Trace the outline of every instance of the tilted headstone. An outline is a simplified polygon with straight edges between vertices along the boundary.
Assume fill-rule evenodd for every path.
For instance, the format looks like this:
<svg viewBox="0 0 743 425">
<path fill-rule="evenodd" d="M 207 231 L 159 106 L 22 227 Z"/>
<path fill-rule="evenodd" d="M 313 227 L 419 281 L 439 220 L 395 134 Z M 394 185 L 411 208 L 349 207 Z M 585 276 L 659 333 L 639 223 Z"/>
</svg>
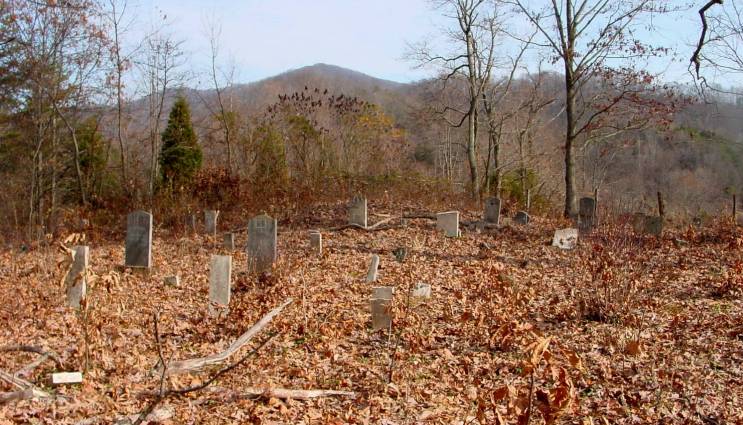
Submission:
<svg viewBox="0 0 743 425">
<path fill-rule="evenodd" d="M 579 236 L 579 229 L 570 228 L 566 229 L 562 229 L 556 230 L 553 239 L 552 246 L 557 247 L 561 249 L 568 250 L 574 249 L 577 245 Z"/>
<path fill-rule="evenodd" d="M 310 231 L 309 235 L 310 237 L 310 245 L 317 255 L 322 255 L 323 250 L 323 246 L 322 235 L 319 231 Z"/>
<path fill-rule="evenodd" d="M 437 222 L 437 229 L 445 232 L 446 237 L 459 237 L 461 233 L 459 229 L 459 211 L 451 211 L 449 212 L 444 212 L 436 214 Z"/>
<path fill-rule="evenodd" d="M 376 254 L 372 256 L 371 262 L 368 269 L 366 280 L 367 283 L 375 282 L 377 279 L 378 269 L 380 257 Z"/>
<path fill-rule="evenodd" d="M 228 233 L 224 234 L 223 247 L 228 250 L 234 250 L 235 248 L 235 234 L 233 233 Z"/>
<path fill-rule="evenodd" d="M 589 197 L 585 197 L 580 199 L 579 204 L 579 215 L 578 226 L 581 232 L 591 232 L 596 225 L 596 203 L 595 199 Z"/>
<path fill-rule="evenodd" d="M 394 288 L 390 287 L 375 287 L 372 292 L 372 297 L 370 301 L 372 320 L 372 330 L 376 331 L 382 329 L 387 329 L 391 328 L 392 322 L 392 310 L 391 312 L 393 294 Z"/>
<path fill-rule="evenodd" d="M 412 296 L 418 298 L 425 298 L 427 299 L 431 297 L 431 285 L 423 283 L 416 283 L 412 291 Z"/>
<path fill-rule="evenodd" d="M 152 214 L 144 211 L 136 211 L 131 213 L 127 217 L 127 227 L 125 257 L 125 266 L 132 267 L 151 268 L 152 243 L 152 233 L 153 219 Z"/>
<path fill-rule="evenodd" d="M 205 227 L 205 233 L 209 235 L 216 235 L 217 231 L 217 222 L 219 211 L 217 210 L 204 210 L 205 223 L 204 221 Z"/>
<path fill-rule="evenodd" d="M 349 224 L 354 224 L 359 225 L 365 228 L 367 227 L 367 222 L 368 218 L 367 211 L 367 199 L 357 195 L 351 201 L 349 205 Z"/>
<path fill-rule="evenodd" d="M 218 310 L 228 311 L 231 294 L 231 280 L 232 256 L 212 255 L 210 264 L 209 309 L 210 314 L 215 315 Z"/>
<path fill-rule="evenodd" d="M 501 202 L 500 198 L 491 197 L 485 200 L 484 222 L 488 223 L 492 223 L 496 224 L 496 225 L 500 223 L 500 218 Z"/>
<path fill-rule="evenodd" d="M 75 309 L 80 308 L 80 302 L 86 297 L 87 283 L 86 271 L 89 264 L 89 246 L 73 246 L 74 256 L 74 260 L 68 273 L 65 280 L 65 285 L 67 289 L 67 305 Z"/>
<path fill-rule="evenodd" d="M 248 224 L 248 238 L 247 251 L 250 271 L 260 273 L 271 269 L 277 257 L 277 223 L 275 219 L 267 215 L 263 214 L 255 217 L 250 220 Z"/>
<path fill-rule="evenodd" d="M 529 224 L 530 220 L 530 217 L 528 213 L 524 211 L 518 211 L 515 216 L 514 218 L 514 222 L 518 224 L 525 225 Z"/>
</svg>

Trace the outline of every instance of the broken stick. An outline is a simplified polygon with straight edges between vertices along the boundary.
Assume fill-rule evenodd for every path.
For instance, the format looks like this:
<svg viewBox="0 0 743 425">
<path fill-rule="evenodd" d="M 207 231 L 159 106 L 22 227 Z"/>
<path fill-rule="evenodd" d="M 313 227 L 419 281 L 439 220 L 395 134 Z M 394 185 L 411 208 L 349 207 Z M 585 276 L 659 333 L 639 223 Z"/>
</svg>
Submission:
<svg viewBox="0 0 743 425">
<path fill-rule="evenodd" d="M 243 346 L 247 343 L 266 326 L 288 305 L 294 300 L 290 298 L 281 305 L 268 313 L 249 329 L 236 340 L 225 350 L 219 353 L 209 356 L 172 362 L 167 366 L 166 375 L 171 376 L 180 374 L 198 372 L 203 370 L 210 366 L 222 363 L 230 357 Z"/>
</svg>

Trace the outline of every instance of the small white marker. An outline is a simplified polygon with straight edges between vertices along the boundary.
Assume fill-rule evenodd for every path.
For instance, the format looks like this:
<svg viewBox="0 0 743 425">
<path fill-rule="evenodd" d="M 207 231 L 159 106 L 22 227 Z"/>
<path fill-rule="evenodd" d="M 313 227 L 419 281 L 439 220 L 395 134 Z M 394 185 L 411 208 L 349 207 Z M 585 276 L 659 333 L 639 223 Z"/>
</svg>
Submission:
<svg viewBox="0 0 743 425">
<path fill-rule="evenodd" d="M 52 385 L 77 384 L 82 383 L 83 377 L 81 372 L 63 372 L 59 373 L 52 373 Z"/>
</svg>

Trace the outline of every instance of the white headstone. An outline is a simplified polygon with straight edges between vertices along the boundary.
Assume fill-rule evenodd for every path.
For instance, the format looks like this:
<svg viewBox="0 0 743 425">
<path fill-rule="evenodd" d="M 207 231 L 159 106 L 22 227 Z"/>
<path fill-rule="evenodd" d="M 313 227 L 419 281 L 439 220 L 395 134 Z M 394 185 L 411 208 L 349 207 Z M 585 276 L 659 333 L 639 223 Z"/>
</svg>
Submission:
<svg viewBox="0 0 743 425">
<path fill-rule="evenodd" d="M 317 255 L 322 255 L 323 250 L 323 246 L 322 235 L 319 231 L 310 231 L 309 235 L 310 237 L 310 245 Z"/>
<path fill-rule="evenodd" d="M 413 289 L 412 294 L 413 297 L 422 298 L 426 298 L 426 299 L 431 297 L 431 285 L 423 283 L 417 283 Z"/>
<path fill-rule="evenodd" d="M 127 227 L 125 257 L 125 266 L 130 267 L 138 267 L 147 268 L 151 267 L 152 243 L 152 231 L 153 219 L 152 214 L 144 211 L 137 211 L 130 213 L 127 217 Z"/>
<path fill-rule="evenodd" d="M 370 301 L 372 320 L 372 328 L 374 331 L 382 329 L 387 329 L 391 328 L 392 322 L 392 314 L 391 310 L 394 287 L 375 287 L 372 291 L 372 297 Z"/>
<path fill-rule="evenodd" d="M 227 312 L 231 295 L 231 280 L 232 256 L 212 255 L 210 265 L 210 276 L 209 297 L 210 305 L 209 311 L 213 316 L 216 312 L 217 308 Z"/>
<path fill-rule="evenodd" d="M 437 229 L 444 231 L 447 237 L 459 237 L 461 233 L 459 229 L 459 211 L 451 211 L 449 212 L 444 212 L 436 214 L 437 220 Z"/>
<path fill-rule="evenodd" d="M 277 257 L 277 225 L 276 220 L 269 216 L 264 214 L 253 218 L 249 221 L 248 228 L 248 240 L 247 251 L 250 271 L 260 273 L 271 269 Z"/>
<path fill-rule="evenodd" d="M 75 308 L 80 308 L 81 300 L 85 298 L 87 286 L 87 280 L 86 273 L 89 262 L 89 246 L 73 246 L 74 259 L 71 267 L 65 279 L 67 291 L 67 300 L 68 306 Z"/>
<path fill-rule="evenodd" d="M 375 254 L 374 256 L 373 254 L 371 261 L 368 271 L 366 281 L 367 283 L 371 283 L 376 281 L 377 280 L 377 276 L 379 263 L 379 256 Z"/>
<path fill-rule="evenodd" d="M 61 372 L 57 373 L 52 373 L 52 385 L 78 384 L 83 382 L 83 376 L 81 372 Z"/>
<path fill-rule="evenodd" d="M 357 195 L 351 201 L 349 205 L 349 224 L 354 224 L 359 225 L 365 228 L 367 227 L 367 222 L 368 218 L 367 213 L 367 199 Z"/>
<path fill-rule="evenodd" d="M 217 210 L 207 210 L 204 212 L 205 216 L 205 233 L 209 235 L 216 235 L 217 231 L 217 222 L 219 211 Z"/>
<path fill-rule="evenodd" d="M 566 250 L 570 250 L 575 248 L 577 244 L 579 236 L 579 229 L 571 228 L 563 229 L 556 230 L 553 239 L 552 246 L 560 248 Z"/>
</svg>

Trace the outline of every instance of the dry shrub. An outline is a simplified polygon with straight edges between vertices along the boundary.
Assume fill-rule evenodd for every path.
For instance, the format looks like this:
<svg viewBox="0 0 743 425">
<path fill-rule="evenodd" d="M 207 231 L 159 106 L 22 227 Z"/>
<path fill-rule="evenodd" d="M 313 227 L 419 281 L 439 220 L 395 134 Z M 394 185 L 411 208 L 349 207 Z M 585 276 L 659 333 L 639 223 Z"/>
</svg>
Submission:
<svg viewBox="0 0 743 425">
<path fill-rule="evenodd" d="M 590 280 L 586 283 L 578 282 L 575 299 L 579 316 L 587 320 L 609 323 L 617 323 L 626 320 L 638 304 L 639 284 L 649 269 L 649 263 L 641 254 L 646 251 L 642 248 L 648 241 L 633 234 L 627 225 L 608 228 L 594 238 L 590 258 L 584 260 L 584 266 L 590 274 Z"/>
</svg>

